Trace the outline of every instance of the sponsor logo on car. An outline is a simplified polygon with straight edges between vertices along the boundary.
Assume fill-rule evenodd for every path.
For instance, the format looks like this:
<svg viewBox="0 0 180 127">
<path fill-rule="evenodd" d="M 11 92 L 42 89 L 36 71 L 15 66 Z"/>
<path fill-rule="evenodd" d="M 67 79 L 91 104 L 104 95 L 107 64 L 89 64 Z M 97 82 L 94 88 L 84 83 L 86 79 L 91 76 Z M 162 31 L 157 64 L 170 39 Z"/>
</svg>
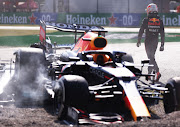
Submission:
<svg viewBox="0 0 180 127">
<path fill-rule="evenodd" d="M 148 25 L 155 26 L 160 26 L 160 22 L 159 19 L 155 18 L 150 18 L 152 19 L 149 19 Z"/>
</svg>

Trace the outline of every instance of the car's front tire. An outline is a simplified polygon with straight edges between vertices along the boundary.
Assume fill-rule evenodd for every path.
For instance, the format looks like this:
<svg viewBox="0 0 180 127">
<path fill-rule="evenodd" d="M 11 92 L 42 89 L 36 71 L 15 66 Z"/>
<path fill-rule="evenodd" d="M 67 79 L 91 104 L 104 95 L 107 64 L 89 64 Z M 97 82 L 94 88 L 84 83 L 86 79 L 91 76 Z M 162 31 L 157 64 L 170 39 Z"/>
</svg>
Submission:
<svg viewBox="0 0 180 127">
<path fill-rule="evenodd" d="M 165 112 L 168 113 L 170 113 L 174 111 L 180 110 L 180 77 L 177 77 L 169 79 L 165 87 L 169 89 L 168 90 L 164 95 L 163 99 Z"/>
<path fill-rule="evenodd" d="M 77 75 L 67 75 L 63 76 L 59 79 L 58 84 L 56 84 L 54 89 L 55 93 L 55 107 L 59 119 L 63 119 L 67 117 L 67 107 L 84 108 L 88 105 L 89 97 L 89 93 L 88 84 L 85 78 L 82 77 Z"/>
</svg>

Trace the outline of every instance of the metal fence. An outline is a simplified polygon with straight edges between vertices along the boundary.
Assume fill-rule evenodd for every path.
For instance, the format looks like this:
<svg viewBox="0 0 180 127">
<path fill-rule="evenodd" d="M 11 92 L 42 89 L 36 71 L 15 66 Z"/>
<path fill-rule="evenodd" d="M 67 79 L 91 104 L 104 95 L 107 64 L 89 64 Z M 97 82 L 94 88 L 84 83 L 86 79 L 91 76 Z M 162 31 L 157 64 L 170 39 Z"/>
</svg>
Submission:
<svg viewBox="0 0 180 127">
<path fill-rule="evenodd" d="M 149 3 L 156 3 L 158 6 L 160 14 L 161 13 L 168 13 L 170 9 L 170 1 L 172 0 L 0 0 L 0 12 L 38 12 L 48 12 L 53 13 L 51 12 L 57 13 L 61 12 L 70 13 L 145 13 L 145 9 Z"/>
<path fill-rule="evenodd" d="M 169 6 L 170 0 L 63 0 L 64 7 L 63 5 L 63 7 L 65 12 L 74 13 L 145 13 L 145 9 L 149 3 L 156 3 L 158 6 L 160 14 L 161 13 L 168 13 L 169 11 Z"/>
</svg>

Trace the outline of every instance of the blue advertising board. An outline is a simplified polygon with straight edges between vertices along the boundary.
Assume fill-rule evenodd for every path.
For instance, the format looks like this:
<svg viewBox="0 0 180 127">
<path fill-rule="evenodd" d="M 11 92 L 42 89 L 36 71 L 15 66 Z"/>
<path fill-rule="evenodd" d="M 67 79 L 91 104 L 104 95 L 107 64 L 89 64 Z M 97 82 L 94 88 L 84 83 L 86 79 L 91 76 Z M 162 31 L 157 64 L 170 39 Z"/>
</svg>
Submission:
<svg viewBox="0 0 180 127">
<path fill-rule="evenodd" d="M 56 22 L 57 21 L 58 13 L 41 13 L 36 12 L 34 13 L 34 17 L 36 17 L 36 19 L 35 24 L 40 24 L 39 20 L 40 21 L 41 20 L 49 22 Z"/>
<path fill-rule="evenodd" d="M 133 27 L 131 26 L 135 27 L 139 26 L 141 21 L 141 18 L 142 14 L 137 14 L 131 13 L 127 14 L 129 13 L 115 13 L 113 14 L 115 18 L 117 18 L 115 22 L 115 26 L 120 27 Z M 110 26 L 112 25 L 110 24 L 109 24 Z"/>
</svg>

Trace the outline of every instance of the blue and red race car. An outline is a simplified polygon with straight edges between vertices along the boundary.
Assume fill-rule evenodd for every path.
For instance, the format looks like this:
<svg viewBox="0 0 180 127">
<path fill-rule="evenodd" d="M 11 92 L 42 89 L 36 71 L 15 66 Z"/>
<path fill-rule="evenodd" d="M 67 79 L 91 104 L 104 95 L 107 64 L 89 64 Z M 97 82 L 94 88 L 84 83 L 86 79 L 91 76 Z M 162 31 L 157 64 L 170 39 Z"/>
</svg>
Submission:
<svg viewBox="0 0 180 127">
<path fill-rule="evenodd" d="M 119 123 L 128 120 L 132 120 L 137 121 L 147 117 L 150 118 L 151 114 L 148 108 L 149 105 L 156 104 L 159 100 L 163 100 L 165 112 L 168 113 L 179 109 L 180 105 L 180 100 L 179 96 L 180 88 L 179 78 L 170 80 L 165 87 L 157 84 L 152 79 L 151 83 L 147 82 L 149 76 L 154 80 L 154 74 L 143 74 L 141 69 L 145 66 L 150 66 L 148 60 L 143 61 L 138 69 L 134 63 L 132 56 L 123 51 L 108 51 L 104 50 L 107 44 L 105 36 L 106 31 L 103 27 L 72 24 L 54 23 L 46 23 L 41 20 L 40 33 L 40 42 L 34 44 L 29 48 L 21 49 L 15 52 L 16 59 L 15 60 L 15 69 L 13 70 L 14 74 L 2 93 L 3 99 L 7 95 L 11 95 L 10 98 L 5 99 L 13 100 L 17 105 L 22 104 L 29 104 L 36 101 L 41 103 L 48 102 L 53 106 L 53 109 L 57 115 L 59 120 L 65 121 L 70 121 L 74 124 L 92 124 L 101 123 L 106 124 Z M 50 27 L 60 31 L 71 32 L 75 32 L 75 44 L 71 46 L 53 45 L 50 40 L 46 38 L 46 27 Z M 66 50 L 57 55 L 56 50 L 65 48 Z M 77 33 L 83 33 L 78 39 L 77 37 Z M 145 81 L 140 79 L 140 77 L 145 77 Z"/>
</svg>

